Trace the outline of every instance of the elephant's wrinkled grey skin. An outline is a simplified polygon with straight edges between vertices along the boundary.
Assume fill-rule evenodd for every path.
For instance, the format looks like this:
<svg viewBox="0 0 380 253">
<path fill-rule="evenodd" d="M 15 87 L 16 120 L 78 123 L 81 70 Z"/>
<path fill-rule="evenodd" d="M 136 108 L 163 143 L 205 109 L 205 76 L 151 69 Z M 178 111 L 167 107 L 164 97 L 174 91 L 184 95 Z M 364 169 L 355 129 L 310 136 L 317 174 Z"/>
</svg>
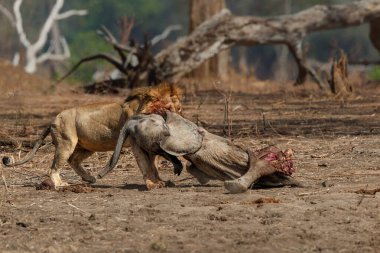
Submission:
<svg viewBox="0 0 380 253">
<path fill-rule="evenodd" d="M 187 165 L 187 171 L 198 179 L 200 183 L 204 184 L 211 180 L 220 180 L 225 182 L 225 187 L 232 193 L 244 192 L 256 181 L 265 186 L 299 185 L 296 181 L 290 177 L 282 173 L 283 171 L 278 167 L 272 166 L 267 162 L 259 159 L 254 154 L 224 138 L 210 133 L 203 128 L 198 127 L 192 122 L 175 113 L 167 112 L 165 118 L 158 115 L 141 115 L 133 117 L 128 121 L 121 131 L 116 149 L 107 167 L 100 172 L 101 177 L 105 176 L 116 164 L 119 157 L 121 148 L 129 133 L 131 137 L 131 145 L 143 175 L 156 173 L 156 169 L 153 165 L 153 173 L 151 163 L 147 154 L 159 154 L 165 157 L 169 156 L 173 160 L 173 156 L 182 156 L 190 162 Z"/>
<path fill-rule="evenodd" d="M 161 149 L 160 144 L 161 140 L 170 135 L 169 130 L 165 123 L 164 119 L 160 116 L 156 114 L 150 115 L 138 115 L 131 117 L 131 119 L 126 122 L 121 130 L 114 153 L 104 169 L 98 173 L 98 178 L 102 178 L 116 166 L 121 150 L 126 139 L 131 136 L 130 141 L 132 150 L 137 160 L 138 165 L 142 173 L 148 189 L 158 188 L 165 186 L 165 183 L 160 179 L 157 171 L 157 167 L 155 159 L 156 155 L 161 155 L 172 163 L 174 167 L 174 173 L 180 175 L 182 168 L 182 164 L 177 157 L 170 154 Z"/>
</svg>

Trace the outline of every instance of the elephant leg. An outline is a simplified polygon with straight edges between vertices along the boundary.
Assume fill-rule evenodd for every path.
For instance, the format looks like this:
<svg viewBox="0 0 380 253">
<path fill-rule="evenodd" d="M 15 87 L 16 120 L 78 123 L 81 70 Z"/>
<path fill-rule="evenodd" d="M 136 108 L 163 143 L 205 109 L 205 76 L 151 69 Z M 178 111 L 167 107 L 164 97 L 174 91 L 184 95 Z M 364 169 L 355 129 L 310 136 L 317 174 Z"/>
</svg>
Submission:
<svg viewBox="0 0 380 253">
<path fill-rule="evenodd" d="M 272 174 L 278 171 L 277 167 L 272 166 L 267 162 L 259 159 L 249 150 L 249 169 L 244 175 L 239 178 L 232 180 L 228 180 L 224 182 L 224 185 L 230 193 L 238 193 L 245 192 L 250 186 L 254 182 L 260 178 L 264 176 Z"/>
<path fill-rule="evenodd" d="M 162 154 L 162 156 L 173 164 L 174 174 L 178 176 L 181 174 L 183 167 L 182 162 L 175 156 L 171 155 L 167 153 Z"/>
<path fill-rule="evenodd" d="M 215 178 L 212 178 L 199 169 L 193 164 L 191 162 L 187 162 L 186 167 L 186 171 L 187 169 L 188 173 L 195 177 L 198 181 L 199 183 L 203 185 L 208 183 L 211 180 Z"/>
<path fill-rule="evenodd" d="M 164 181 L 160 179 L 157 169 L 156 159 L 157 155 L 151 154 L 140 148 L 135 142 L 131 141 L 131 148 L 133 153 L 135 157 L 139 168 L 143 176 L 143 180 L 144 180 L 148 190 L 165 187 L 165 183 Z"/>
</svg>

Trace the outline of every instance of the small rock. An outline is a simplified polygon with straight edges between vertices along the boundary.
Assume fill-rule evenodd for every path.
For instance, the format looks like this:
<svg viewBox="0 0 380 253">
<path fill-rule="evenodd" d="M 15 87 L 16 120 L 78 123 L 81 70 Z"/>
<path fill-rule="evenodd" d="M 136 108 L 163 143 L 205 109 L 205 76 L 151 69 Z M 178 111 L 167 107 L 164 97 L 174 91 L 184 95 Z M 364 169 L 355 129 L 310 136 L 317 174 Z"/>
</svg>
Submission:
<svg viewBox="0 0 380 253">
<path fill-rule="evenodd" d="M 227 221 L 227 217 L 225 216 L 220 216 L 219 219 L 221 221 Z"/>
<path fill-rule="evenodd" d="M 211 220 L 216 220 L 216 216 L 212 214 L 208 216 L 208 219 Z"/>
<path fill-rule="evenodd" d="M 91 214 L 88 218 L 89 221 L 94 221 L 96 219 L 95 214 Z"/>
<path fill-rule="evenodd" d="M 30 225 L 29 224 L 22 222 L 16 222 L 16 225 L 21 227 L 26 228 Z"/>
<path fill-rule="evenodd" d="M 160 241 L 155 241 L 157 242 L 153 242 L 150 246 L 151 250 L 160 252 L 165 251 L 166 251 L 166 247 L 167 248 L 164 242 Z"/>
<path fill-rule="evenodd" d="M 46 179 L 36 186 L 36 190 L 55 190 L 55 187 L 53 181 L 49 178 L 47 179 Z"/>
<path fill-rule="evenodd" d="M 324 187 L 330 187 L 334 186 L 334 183 L 328 181 L 324 181 L 320 184 Z"/>
<path fill-rule="evenodd" d="M 209 220 L 222 221 L 227 221 L 227 217 L 223 216 L 217 216 L 213 214 L 209 215 L 208 218 Z"/>
</svg>

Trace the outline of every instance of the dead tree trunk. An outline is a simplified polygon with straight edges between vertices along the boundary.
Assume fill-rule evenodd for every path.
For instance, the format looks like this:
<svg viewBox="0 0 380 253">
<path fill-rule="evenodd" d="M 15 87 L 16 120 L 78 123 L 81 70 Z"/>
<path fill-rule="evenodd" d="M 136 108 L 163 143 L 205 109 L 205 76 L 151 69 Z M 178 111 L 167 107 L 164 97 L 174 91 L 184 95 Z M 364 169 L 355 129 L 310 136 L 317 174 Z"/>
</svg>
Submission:
<svg viewBox="0 0 380 253">
<path fill-rule="evenodd" d="M 283 46 L 277 50 L 277 61 L 275 62 L 275 66 L 277 71 L 275 73 L 275 80 L 283 82 L 289 78 L 287 64 L 289 51 L 287 47 Z M 284 14 L 287 15 L 291 14 L 292 4 L 292 0 L 285 0 L 283 1 L 284 7 Z"/>
<path fill-rule="evenodd" d="M 372 20 L 371 19 L 370 26 L 370 39 L 373 46 L 380 52 L 380 17 Z"/>
<path fill-rule="evenodd" d="M 188 36 L 179 40 L 175 43 L 158 54 L 155 58 L 163 77 L 168 80 L 172 81 L 176 81 L 199 66 L 205 61 L 216 55 L 223 50 L 227 49 L 236 44 L 250 45 L 261 44 L 286 44 L 294 57 L 299 69 L 296 85 L 304 82 L 308 74 L 317 82 L 320 88 L 325 88 L 327 87 L 313 69 L 307 65 L 302 49 L 302 42 L 305 36 L 313 32 L 322 30 L 335 29 L 343 27 L 355 26 L 375 19 L 380 17 L 380 1 L 376 0 L 362 0 L 354 3 L 328 6 L 318 5 L 292 15 L 287 15 L 276 17 L 265 18 L 257 17 L 242 17 L 234 16 L 226 9 L 215 15 L 207 21 L 203 23 Z"/>
<path fill-rule="evenodd" d="M 190 7 L 189 24 L 189 31 L 190 33 L 195 30 L 198 26 L 225 8 L 225 0 L 210 0 L 206 1 L 202 0 L 189 0 Z M 217 77 L 225 80 L 228 76 L 228 69 L 230 50 L 226 50 L 219 53 L 207 61 L 204 62 L 197 68 L 192 72 L 192 75 L 197 78 Z"/>
</svg>

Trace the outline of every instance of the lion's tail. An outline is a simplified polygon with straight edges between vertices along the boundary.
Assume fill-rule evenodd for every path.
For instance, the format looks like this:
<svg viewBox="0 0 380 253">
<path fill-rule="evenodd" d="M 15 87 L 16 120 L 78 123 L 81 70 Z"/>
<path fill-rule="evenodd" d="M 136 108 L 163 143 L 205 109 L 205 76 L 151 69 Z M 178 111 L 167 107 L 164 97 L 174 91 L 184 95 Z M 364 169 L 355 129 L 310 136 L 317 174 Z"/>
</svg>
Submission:
<svg viewBox="0 0 380 253">
<path fill-rule="evenodd" d="M 11 158 L 7 156 L 5 156 L 2 158 L 2 162 L 5 166 L 9 167 L 21 165 L 31 160 L 34 156 L 37 151 L 41 146 L 44 140 L 50 132 L 51 128 L 50 124 L 43 132 L 41 136 L 35 143 L 32 150 L 21 160 L 13 163 L 9 163 L 11 162 Z"/>
</svg>

